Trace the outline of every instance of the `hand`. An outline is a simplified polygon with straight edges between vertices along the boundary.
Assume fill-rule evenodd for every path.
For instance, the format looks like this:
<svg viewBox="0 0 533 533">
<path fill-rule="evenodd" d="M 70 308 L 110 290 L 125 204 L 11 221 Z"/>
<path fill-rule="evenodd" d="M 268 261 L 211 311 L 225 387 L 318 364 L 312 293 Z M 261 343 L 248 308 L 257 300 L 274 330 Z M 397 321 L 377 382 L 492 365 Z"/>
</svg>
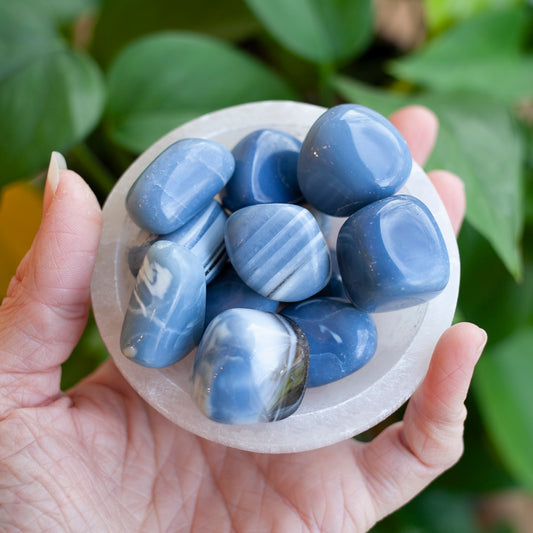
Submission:
<svg viewBox="0 0 533 533">
<path fill-rule="evenodd" d="M 282 455 L 262 455 L 230 449 L 197 437 L 171 424 L 142 400 L 123 379 L 110 359 L 94 373 L 67 393 L 60 392 L 60 365 L 68 358 L 84 327 L 89 306 L 89 284 L 101 227 L 101 213 L 95 198 L 78 174 L 59 168 L 53 159 L 46 185 L 42 224 L 30 251 L 21 263 L 0 309 L 0 530 L 39 531 L 127 532 L 186 531 L 210 532 L 239 531 L 291 532 L 296 531 L 333 532 L 365 531 L 383 517 L 401 506 L 461 457 L 465 399 L 473 369 L 487 339 L 484 333 L 472 324 L 457 324 L 445 332 L 437 346 L 426 378 L 410 400 L 403 421 L 390 426 L 371 442 L 365 444 L 351 440 L 316 451 Z M 422 108 L 411 106 L 390 117 L 408 141 L 415 160 L 423 165 L 432 148 L 438 127 L 434 115 Z M 463 188 L 457 177 L 442 170 L 429 174 L 445 203 L 455 229 L 459 230 L 465 207 Z"/>
</svg>

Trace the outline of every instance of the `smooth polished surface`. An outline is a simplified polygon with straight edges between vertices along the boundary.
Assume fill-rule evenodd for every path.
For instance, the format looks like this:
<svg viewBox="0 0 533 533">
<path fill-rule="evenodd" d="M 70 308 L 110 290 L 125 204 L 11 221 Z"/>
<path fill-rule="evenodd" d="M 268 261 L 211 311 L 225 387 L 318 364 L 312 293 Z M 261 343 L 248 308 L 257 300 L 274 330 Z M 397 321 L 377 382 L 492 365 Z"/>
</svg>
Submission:
<svg viewBox="0 0 533 533">
<path fill-rule="evenodd" d="M 420 200 L 408 195 L 398 195 L 370 204 L 350 217 L 340 230 L 337 245 L 337 256 L 341 275 L 346 292 L 354 305 L 369 312 L 389 311 L 422 304 L 439 294 L 449 281 L 450 264 L 446 246 L 440 230 L 431 212 Z"/>
<path fill-rule="evenodd" d="M 208 204 L 212 199 L 225 185 L 232 175 L 234 168 L 234 159 L 229 150 L 219 143 L 204 139 L 191 138 L 180 140 L 171 145 L 156 157 L 142 172 L 129 191 L 126 200 L 127 210 L 134 222 L 142 228 L 156 234 L 167 234 L 176 230 L 187 222 Z"/>
<path fill-rule="evenodd" d="M 327 283 L 331 274 L 330 258 L 326 243 L 316 221 L 309 211 L 302 207 L 288 204 L 265 204 L 246 207 L 234 213 L 227 220 L 225 237 L 227 253 L 235 270 L 244 282 L 255 291 L 269 298 L 279 301 L 300 301 L 318 293 Z"/>
<path fill-rule="evenodd" d="M 319 210 L 333 216 L 349 216 L 362 206 L 393 194 L 401 188 L 409 176 L 412 165 L 412 159 L 407 144 L 396 128 L 385 117 L 366 107 L 353 104 L 342 104 L 329 109 L 313 124 L 303 143 L 298 162 L 298 181 L 303 194 L 307 201 Z"/>
<path fill-rule="evenodd" d="M 314 298 L 299 303 L 291 304 L 284 308 L 281 313 L 298 324 L 305 334 L 309 344 L 309 376 L 308 387 L 315 387 L 334 382 L 351 374 L 366 364 L 375 353 L 377 345 L 377 329 L 370 314 L 356 309 L 349 303 L 340 299 L 330 298 Z"/>
<path fill-rule="evenodd" d="M 224 232 L 227 216 L 217 200 L 212 200 L 208 205 L 188 222 L 177 230 L 167 235 L 159 236 L 150 233 L 142 243 L 133 245 L 128 254 L 128 261 L 132 274 L 136 276 L 144 257 L 150 245 L 159 240 L 164 240 L 176 243 L 187 248 L 200 259 L 204 269 L 207 284 L 211 282 L 223 268 L 227 257 L 225 249 Z"/>
<path fill-rule="evenodd" d="M 230 309 L 220 314 L 211 321 L 204 334 L 195 355 L 192 376 L 192 397 L 199 409 L 210 419 L 227 424 L 251 424 L 276 421 L 286 418 L 296 410 L 302 401 L 307 382 L 309 358 L 309 348 L 305 336 L 294 323 L 278 315 L 250 309 Z"/>
<path fill-rule="evenodd" d="M 253 132 L 242 139 L 232 151 L 235 161 L 235 170 L 232 177 L 222 192 L 221 196 L 224 206 L 232 211 L 251 205 L 267 203 L 294 203 L 302 198 L 297 179 L 297 163 L 301 142 L 293 136 L 285 132 L 273 129 L 261 129 Z"/>
<path fill-rule="evenodd" d="M 254 309 L 274 313 L 278 307 L 278 302 L 263 296 L 249 288 L 240 278 L 232 267 L 228 264 L 216 278 L 207 288 L 206 303 L 206 312 L 205 325 L 207 326 L 215 316 L 228 309 L 237 308 L 243 308 Z"/>
<path fill-rule="evenodd" d="M 141 365 L 153 368 L 160 368 L 173 364 L 186 356 L 199 341 L 203 330 L 205 313 L 205 296 L 206 288 L 202 265 L 193 253 L 186 248 L 167 241 L 159 241 L 151 246 L 139 271 L 137 278 L 124 319 L 121 333 L 120 344 L 122 353 L 131 360 Z"/>
</svg>

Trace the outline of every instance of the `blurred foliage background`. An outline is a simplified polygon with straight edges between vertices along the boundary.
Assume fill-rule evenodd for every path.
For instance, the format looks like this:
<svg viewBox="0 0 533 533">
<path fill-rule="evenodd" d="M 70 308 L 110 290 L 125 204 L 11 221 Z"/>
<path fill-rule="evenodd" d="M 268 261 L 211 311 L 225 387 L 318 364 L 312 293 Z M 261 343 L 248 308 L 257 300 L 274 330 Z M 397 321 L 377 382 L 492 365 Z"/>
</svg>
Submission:
<svg viewBox="0 0 533 533">
<path fill-rule="evenodd" d="M 489 344 L 474 377 L 465 438 L 465 454 L 459 463 L 408 505 L 376 526 L 374 532 L 533 532 L 533 273 L 533 3 L 511 0 L 197 0 L 0 0 L 0 298 L 38 227 L 44 174 L 52 149 L 65 153 L 69 167 L 81 173 L 102 201 L 131 161 L 155 140 L 184 121 L 212 110 L 253 100 L 294 99 L 329 106 L 346 101 L 365 104 L 385 114 L 408 103 L 426 104 L 438 114 L 441 126 L 436 148 L 426 168 L 445 168 L 459 174 L 465 182 L 468 205 L 466 221 L 458 240 L 462 259 L 462 279 L 457 318 L 472 321 L 489 331 Z M 92 319 L 73 357 L 64 366 L 63 387 L 72 386 L 107 356 Z"/>
</svg>

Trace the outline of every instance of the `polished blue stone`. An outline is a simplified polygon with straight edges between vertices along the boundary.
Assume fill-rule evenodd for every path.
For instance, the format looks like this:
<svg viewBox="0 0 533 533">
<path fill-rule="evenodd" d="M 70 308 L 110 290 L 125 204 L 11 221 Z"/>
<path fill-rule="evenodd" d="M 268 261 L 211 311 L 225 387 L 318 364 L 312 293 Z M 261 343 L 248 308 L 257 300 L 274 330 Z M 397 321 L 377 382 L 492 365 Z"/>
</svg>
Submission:
<svg viewBox="0 0 533 533">
<path fill-rule="evenodd" d="M 337 255 L 340 271 L 347 294 L 355 306 L 369 312 L 395 310 L 423 303 L 434 297 L 444 289 L 449 279 L 450 265 L 446 246 L 437 223 L 426 205 L 416 198 L 408 195 L 399 195 L 384 199 L 364 207 L 349 218 L 340 230 L 337 245 Z"/>
<path fill-rule="evenodd" d="M 290 320 L 272 313 L 248 309 L 230 309 L 216 316 L 207 327 L 195 355 L 192 374 L 192 397 L 198 407 L 206 416 L 215 421 L 228 424 L 250 424 L 276 421 L 291 415 L 301 403 L 307 384 L 309 357 L 308 343 L 300 328 Z"/>
<path fill-rule="evenodd" d="M 234 159 L 230 151 L 220 144 L 211 140 L 191 138 L 179 140 L 170 146 L 157 156 L 140 175 L 130 189 L 126 201 L 127 211 L 134 222 L 144 229 L 156 234 L 168 234 L 182 226 L 209 204 L 212 199 L 225 185 L 232 175 L 234 168 Z"/>
<path fill-rule="evenodd" d="M 168 366 L 178 361 L 188 354 L 200 340 L 204 328 L 206 287 L 202 266 L 198 258 L 186 248 L 167 241 L 159 241 L 151 246 L 139 271 L 125 316 L 120 338 L 121 353 L 135 362 L 147 367 L 158 368 Z"/>
<path fill-rule="evenodd" d="M 332 269 L 331 276 L 327 284 L 321 292 L 317 295 L 322 296 L 339 298 L 350 301 L 348 297 L 345 290 L 337 260 L 336 251 L 330 249 L 330 253 Z"/>
<path fill-rule="evenodd" d="M 275 312 L 278 306 L 278 302 L 265 297 L 250 289 L 239 277 L 232 267 L 228 264 L 212 283 L 207 287 L 206 304 L 206 315 L 205 322 L 206 326 L 210 323 L 213 318 L 225 310 L 233 308 L 246 308 L 260 310 L 268 312 Z"/>
<path fill-rule="evenodd" d="M 211 282 L 223 268 L 227 257 L 225 249 L 224 233 L 227 216 L 218 202 L 213 199 L 208 205 L 188 222 L 172 233 L 161 236 L 150 234 L 142 244 L 132 247 L 128 254 L 128 262 L 131 272 L 136 275 L 144 257 L 151 244 L 159 240 L 170 241 L 185 247 L 192 251 L 201 260 L 204 270 L 207 284 Z"/>
<path fill-rule="evenodd" d="M 290 304 L 282 310 L 282 314 L 297 323 L 306 335 L 309 343 L 309 377 L 308 386 L 313 387 L 327 384 L 338 380 L 353 373 L 367 363 L 375 353 L 377 342 L 377 330 L 371 315 L 363 311 L 357 310 L 348 302 L 333 298 L 314 298 L 298 303 Z"/>
<path fill-rule="evenodd" d="M 261 204 L 243 208 L 231 215 L 227 220 L 225 238 L 227 252 L 233 266 L 241 279 L 251 288 L 262 295 L 277 301 L 299 301 L 314 295 L 326 285 L 330 276 L 330 259 L 327 245 L 316 221 L 309 211 L 300 206 L 285 204 Z"/>
<path fill-rule="evenodd" d="M 302 195 L 297 182 L 297 163 L 301 142 L 290 134 L 275 129 L 264 129 L 254 131 L 243 138 L 232 151 L 235 161 L 235 170 L 232 177 L 221 194 L 223 205 L 231 211 L 235 211 L 245 206 L 266 203 L 294 203 L 301 199 Z"/>
<path fill-rule="evenodd" d="M 319 210 L 334 216 L 349 216 L 363 206 L 397 192 L 407 179 L 411 170 L 412 160 L 407 144 L 396 128 L 384 117 L 378 113 L 363 106 L 351 104 L 342 104 L 329 109 L 313 124 L 304 140 L 298 162 L 298 181 L 303 194 L 308 202 Z"/>
</svg>

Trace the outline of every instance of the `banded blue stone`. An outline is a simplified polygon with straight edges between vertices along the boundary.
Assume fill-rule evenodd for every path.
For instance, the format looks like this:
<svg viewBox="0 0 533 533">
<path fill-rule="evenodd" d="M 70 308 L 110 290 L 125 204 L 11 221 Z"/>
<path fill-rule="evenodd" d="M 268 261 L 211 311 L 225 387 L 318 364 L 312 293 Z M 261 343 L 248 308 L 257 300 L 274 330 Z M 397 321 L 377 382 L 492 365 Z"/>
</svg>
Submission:
<svg viewBox="0 0 533 533">
<path fill-rule="evenodd" d="M 206 315 L 205 322 L 206 326 L 210 323 L 213 318 L 225 310 L 233 308 L 246 308 L 259 310 L 269 312 L 275 312 L 278 307 L 278 302 L 265 297 L 254 291 L 243 282 L 229 263 L 211 284 L 207 286 L 206 305 Z"/>
<path fill-rule="evenodd" d="M 396 193 L 406 181 L 411 171 L 412 159 L 407 144 L 396 128 L 385 117 L 374 111 L 363 106 L 351 104 L 342 104 L 331 108 L 318 118 L 312 126 L 304 139 L 298 162 L 298 182 L 305 199 L 317 209 L 332 216 L 349 216 L 363 206 Z"/>
<path fill-rule="evenodd" d="M 251 205 L 267 203 L 294 203 L 302 198 L 297 179 L 297 166 L 298 156 L 302 143 L 292 135 L 285 132 L 273 129 L 261 129 L 250 133 L 240 140 L 232 151 L 235 161 L 235 170 L 232 177 L 222 192 L 221 196 L 224 206 L 232 211 Z"/>
<path fill-rule="evenodd" d="M 308 342 L 301 330 L 294 322 L 276 314 L 250 309 L 229 309 L 214 318 L 206 329 L 195 355 L 192 374 L 192 398 L 201 411 L 212 420 L 227 424 L 250 424 L 276 421 L 290 416 L 300 405 L 306 388 L 308 372 L 309 354 Z"/>
<path fill-rule="evenodd" d="M 202 266 L 198 258 L 187 248 L 168 241 L 158 241 L 151 246 L 139 271 L 124 319 L 120 339 L 121 352 L 133 361 L 146 367 L 159 368 L 173 364 L 188 354 L 200 340 L 203 331 L 205 314 L 206 284 Z"/>
<path fill-rule="evenodd" d="M 240 277 L 250 288 L 262 295 L 277 301 L 297 301 L 305 299 L 319 292 L 328 282 L 331 270 L 329 252 L 325 241 L 316 221 L 309 211 L 300 206 L 285 204 L 263 204 L 246 207 L 230 215 L 226 223 L 225 238 L 227 252 L 233 266 Z"/>
<path fill-rule="evenodd" d="M 204 139 L 191 138 L 180 140 L 171 145 L 155 158 L 140 175 L 129 190 L 126 200 L 127 211 L 134 222 L 144 229 L 156 234 L 168 234 L 178 229 L 208 205 L 214 196 L 226 185 L 234 170 L 234 159 L 230 151 L 219 143 Z"/>
<path fill-rule="evenodd" d="M 297 323 L 306 335 L 309 343 L 309 376 L 308 387 L 315 387 L 334 382 L 355 372 L 367 363 L 375 353 L 377 345 L 377 330 L 373 319 L 370 314 L 355 308 L 345 300 L 324 297 L 310 299 L 303 302 L 288 305 L 282 310 L 282 314 Z"/>
<path fill-rule="evenodd" d="M 202 263 L 206 278 L 206 282 L 210 283 L 218 274 L 222 270 L 227 258 L 224 239 L 224 232 L 227 216 L 217 200 L 212 200 L 208 205 L 188 222 L 172 233 L 162 236 L 148 235 L 144 243 L 132 247 L 128 254 L 128 263 L 131 271 L 135 276 L 139 269 L 145 254 L 153 242 L 164 240 L 173 242 L 189 249 L 199 258 Z"/>
<path fill-rule="evenodd" d="M 447 249 L 439 228 L 432 214 L 425 204 L 416 198 L 408 195 L 397 195 L 373 203 L 359 210 L 346 221 L 339 233 L 337 245 L 337 258 L 346 293 L 356 307 L 371 312 L 389 311 L 421 304 L 436 296 L 444 289 L 448 282 L 450 271 L 450 264 Z"/>
</svg>

